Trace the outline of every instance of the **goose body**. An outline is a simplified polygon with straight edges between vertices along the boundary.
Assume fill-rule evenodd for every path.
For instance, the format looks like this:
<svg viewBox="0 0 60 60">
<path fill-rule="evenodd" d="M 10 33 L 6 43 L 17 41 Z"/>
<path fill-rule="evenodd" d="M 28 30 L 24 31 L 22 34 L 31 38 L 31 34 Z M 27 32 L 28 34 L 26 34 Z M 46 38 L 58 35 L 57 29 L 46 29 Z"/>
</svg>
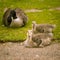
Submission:
<svg viewBox="0 0 60 60">
<path fill-rule="evenodd" d="M 19 8 L 13 9 L 9 9 L 11 8 L 7 9 L 3 16 L 3 24 L 7 27 L 20 27 L 25 26 L 25 25 L 27 22 L 27 17 L 25 13 L 20 9 Z"/>
</svg>

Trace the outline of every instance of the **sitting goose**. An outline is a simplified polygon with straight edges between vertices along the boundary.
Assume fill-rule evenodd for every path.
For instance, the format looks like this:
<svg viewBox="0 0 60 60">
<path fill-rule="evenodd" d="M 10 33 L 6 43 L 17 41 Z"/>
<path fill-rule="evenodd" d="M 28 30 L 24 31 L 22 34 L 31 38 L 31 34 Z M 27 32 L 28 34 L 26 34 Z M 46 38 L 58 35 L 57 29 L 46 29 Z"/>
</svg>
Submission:
<svg viewBox="0 0 60 60">
<path fill-rule="evenodd" d="M 52 33 L 53 31 L 53 29 L 57 26 L 55 24 L 51 25 L 52 24 L 37 24 L 34 20 L 32 23 L 32 29 L 36 34 L 36 32 L 43 33 Z"/>
<path fill-rule="evenodd" d="M 27 22 L 27 17 L 25 13 L 20 9 L 19 8 L 13 9 L 8 8 L 4 14 L 3 17 L 3 24 L 8 27 L 20 27 L 25 26 L 25 25 Z"/>
</svg>

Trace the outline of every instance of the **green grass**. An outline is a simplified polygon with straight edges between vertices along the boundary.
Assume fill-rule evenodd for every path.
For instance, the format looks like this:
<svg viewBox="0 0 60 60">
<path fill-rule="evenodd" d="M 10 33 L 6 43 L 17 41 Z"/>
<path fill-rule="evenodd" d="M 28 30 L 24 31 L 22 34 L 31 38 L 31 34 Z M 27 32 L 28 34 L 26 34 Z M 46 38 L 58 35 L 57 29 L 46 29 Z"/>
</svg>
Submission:
<svg viewBox="0 0 60 60">
<path fill-rule="evenodd" d="M 41 23 L 42 24 L 43 23 L 56 24 L 56 29 L 54 31 L 54 37 L 56 38 L 60 38 L 60 11 L 58 10 L 49 11 L 48 8 L 60 7 L 60 0 L 52 0 L 54 1 L 50 0 L 9 0 L 11 1 L 5 0 L 0 0 L 0 40 L 5 41 L 12 41 L 25 40 L 26 38 L 26 36 L 27 30 L 32 28 L 32 21 L 34 21 L 34 19 L 37 23 Z M 28 17 L 28 22 L 25 27 L 19 28 L 9 28 L 2 26 L 2 17 L 4 12 L 3 12 L 6 7 L 14 8 L 17 7 L 24 9 L 23 10 L 35 8 L 40 9 L 45 9 L 41 12 L 35 12 L 33 13 L 29 12 L 31 13 L 26 13 Z"/>
<path fill-rule="evenodd" d="M 46 8 L 45 9 L 56 7 L 59 7 L 60 5 L 60 0 L 9 0 L 11 1 L 5 0 L 0 0 L 0 7 L 2 7 L 2 9 L 0 8 L 2 10 L 6 7 L 11 7 L 12 8 L 19 7 L 23 9 L 23 10 L 26 9 L 32 9 L 33 8 L 42 9 Z"/>
</svg>

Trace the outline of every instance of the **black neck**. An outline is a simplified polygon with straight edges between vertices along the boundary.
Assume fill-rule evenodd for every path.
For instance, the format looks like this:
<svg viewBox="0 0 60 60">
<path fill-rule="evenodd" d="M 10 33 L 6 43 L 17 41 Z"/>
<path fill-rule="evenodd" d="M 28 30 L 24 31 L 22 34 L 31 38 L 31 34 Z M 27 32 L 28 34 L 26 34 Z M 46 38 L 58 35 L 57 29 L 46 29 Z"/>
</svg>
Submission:
<svg viewBox="0 0 60 60">
<path fill-rule="evenodd" d="M 15 19 L 17 18 L 15 10 L 11 10 L 10 14 L 11 18 L 12 16 L 14 20 Z"/>
</svg>

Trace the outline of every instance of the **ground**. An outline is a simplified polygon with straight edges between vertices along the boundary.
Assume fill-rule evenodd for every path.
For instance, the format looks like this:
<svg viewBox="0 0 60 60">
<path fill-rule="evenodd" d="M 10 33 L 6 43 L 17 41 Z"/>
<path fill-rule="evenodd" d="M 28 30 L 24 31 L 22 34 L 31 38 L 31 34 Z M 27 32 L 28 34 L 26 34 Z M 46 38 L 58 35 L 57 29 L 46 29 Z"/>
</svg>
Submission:
<svg viewBox="0 0 60 60">
<path fill-rule="evenodd" d="M 54 43 L 50 45 L 43 48 L 27 48 L 23 46 L 19 45 L 21 44 L 19 43 L 5 42 L 7 43 L 0 43 L 0 60 L 48 60 L 46 59 L 51 60 L 60 60 L 60 43 Z"/>
</svg>

